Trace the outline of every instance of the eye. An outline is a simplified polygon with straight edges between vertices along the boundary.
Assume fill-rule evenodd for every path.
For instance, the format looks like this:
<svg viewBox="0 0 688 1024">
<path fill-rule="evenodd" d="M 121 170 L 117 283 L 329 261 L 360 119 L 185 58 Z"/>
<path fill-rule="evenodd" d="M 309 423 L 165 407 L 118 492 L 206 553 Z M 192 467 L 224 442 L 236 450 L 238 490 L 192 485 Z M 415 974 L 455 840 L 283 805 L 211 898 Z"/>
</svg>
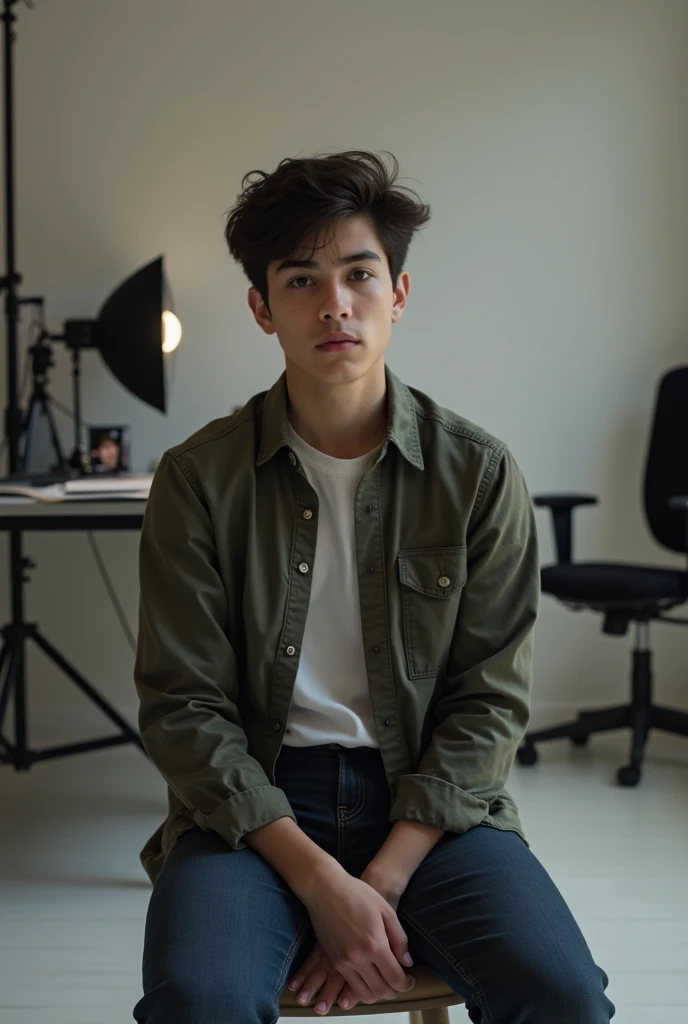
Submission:
<svg viewBox="0 0 688 1024">
<path fill-rule="evenodd" d="M 307 276 L 302 275 L 292 279 L 287 284 L 287 288 L 291 288 L 295 290 L 302 290 L 303 285 L 299 285 L 296 283 L 311 280 Z M 363 268 L 357 268 L 350 273 L 355 274 L 361 273 L 368 276 L 364 278 L 357 278 L 356 281 L 361 283 L 369 278 L 373 276 L 369 271 Z"/>
</svg>

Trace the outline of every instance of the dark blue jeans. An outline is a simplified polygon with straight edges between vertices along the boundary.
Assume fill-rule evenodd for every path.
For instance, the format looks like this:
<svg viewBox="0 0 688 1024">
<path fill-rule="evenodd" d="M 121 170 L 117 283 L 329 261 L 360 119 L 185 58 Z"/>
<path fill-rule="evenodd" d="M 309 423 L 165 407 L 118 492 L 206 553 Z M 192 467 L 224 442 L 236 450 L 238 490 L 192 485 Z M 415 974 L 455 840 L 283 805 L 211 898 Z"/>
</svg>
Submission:
<svg viewBox="0 0 688 1024">
<path fill-rule="evenodd" d="M 607 1024 L 616 1010 L 605 994 L 608 978 L 598 967 L 566 903 L 540 862 L 516 833 L 479 825 L 462 835 L 447 832 L 414 873 L 397 909 L 414 963 L 428 965 L 465 998 L 470 1020 L 482 1024 Z M 306 908 L 276 872 L 251 848 L 232 852 L 218 835 L 193 828 L 179 838 L 155 883 L 147 914 L 143 963 L 143 995 L 133 1011 L 138 1024 L 270 1024 L 278 1020 L 278 1002 L 287 982 L 316 942 Z M 358 877 L 389 834 L 390 795 L 379 751 L 368 748 L 349 749 L 328 744 L 309 748 L 282 747 L 276 767 L 276 784 L 285 791 L 301 828 L 353 875 Z"/>
</svg>

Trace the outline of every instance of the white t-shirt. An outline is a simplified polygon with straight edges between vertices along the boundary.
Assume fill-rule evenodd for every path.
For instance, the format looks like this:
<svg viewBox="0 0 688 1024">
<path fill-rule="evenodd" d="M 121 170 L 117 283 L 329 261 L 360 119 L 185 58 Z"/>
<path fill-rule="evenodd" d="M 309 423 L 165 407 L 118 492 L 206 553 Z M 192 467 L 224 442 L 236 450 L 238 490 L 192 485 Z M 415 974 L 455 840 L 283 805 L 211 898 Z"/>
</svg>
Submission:
<svg viewBox="0 0 688 1024">
<path fill-rule="evenodd" d="M 335 742 L 347 747 L 362 746 L 379 748 L 371 705 L 363 645 L 355 541 L 354 500 L 359 481 L 375 462 L 380 448 L 355 459 L 336 459 L 310 446 L 289 426 L 291 446 L 301 460 L 306 476 L 319 498 L 316 546 L 309 606 L 294 690 L 283 741 L 288 746 L 307 746 Z"/>
</svg>

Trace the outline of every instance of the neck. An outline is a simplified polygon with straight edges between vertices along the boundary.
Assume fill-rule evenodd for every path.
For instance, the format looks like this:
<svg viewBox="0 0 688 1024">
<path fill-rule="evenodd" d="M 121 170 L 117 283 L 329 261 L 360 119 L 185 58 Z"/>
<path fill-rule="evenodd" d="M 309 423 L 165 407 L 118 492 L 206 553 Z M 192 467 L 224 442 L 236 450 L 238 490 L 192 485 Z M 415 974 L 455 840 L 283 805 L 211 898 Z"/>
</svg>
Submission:
<svg viewBox="0 0 688 1024">
<path fill-rule="evenodd" d="M 298 372 L 287 362 L 288 417 L 293 428 L 306 443 L 327 455 L 342 459 L 356 458 L 371 451 L 383 442 L 387 429 L 387 402 L 384 360 L 380 360 L 361 380 L 349 383 L 326 386 Z"/>
</svg>

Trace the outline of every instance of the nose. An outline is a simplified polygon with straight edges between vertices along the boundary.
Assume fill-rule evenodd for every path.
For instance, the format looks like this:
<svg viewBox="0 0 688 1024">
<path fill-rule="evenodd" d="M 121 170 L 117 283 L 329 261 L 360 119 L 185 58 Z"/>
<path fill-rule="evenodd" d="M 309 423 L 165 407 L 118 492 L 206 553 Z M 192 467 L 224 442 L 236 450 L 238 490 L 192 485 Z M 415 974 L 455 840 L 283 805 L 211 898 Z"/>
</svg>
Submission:
<svg viewBox="0 0 688 1024">
<path fill-rule="evenodd" d="M 322 298 L 320 314 L 322 320 L 348 320 L 351 316 L 351 304 L 346 289 L 341 288 L 338 282 L 334 282 L 326 291 Z"/>
</svg>

